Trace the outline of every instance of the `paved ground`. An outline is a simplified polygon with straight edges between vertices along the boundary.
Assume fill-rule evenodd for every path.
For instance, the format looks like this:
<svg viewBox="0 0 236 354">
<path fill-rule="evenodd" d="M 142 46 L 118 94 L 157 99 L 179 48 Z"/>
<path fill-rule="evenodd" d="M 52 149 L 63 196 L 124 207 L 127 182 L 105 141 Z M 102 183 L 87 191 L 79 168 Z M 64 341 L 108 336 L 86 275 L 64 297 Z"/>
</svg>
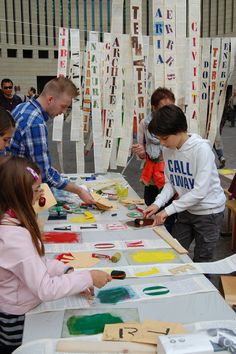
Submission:
<svg viewBox="0 0 236 354">
<path fill-rule="evenodd" d="M 236 168 L 236 127 L 231 129 L 229 121 L 228 123 L 227 121 L 222 134 L 224 146 L 224 155 L 226 159 L 226 168 Z M 64 167 L 65 173 L 74 173 L 76 169 L 75 164 L 75 144 L 69 141 L 70 124 L 65 122 L 64 131 Z M 140 163 L 134 156 L 130 163 L 125 171 L 124 175 L 130 184 L 133 188 L 139 195 L 141 198 L 143 195 L 143 186 L 139 183 L 140 167 Z M 230 237 L 221 237 L 218 243 L 215 255 L 215 260 L 222 259 L 232 254 L 230 247 Z M 50 149 L 52 156 L 53 165 L 58 168 L 58 162 L 55 142 L 50 142 Z M 86 172 L 93 172 L 93 158 L 91 152 L 86 158 Z M 49 136 L 51 136 L 52 124 L 52 120 L 49 123 Z M 215 285 L 218 285 L 218 277 L 213 277 L 213 281 Z M 221 186 L 228 187 L 224 182 Z M 119 167 L 118 172 L 120 172 L 123 170 Z M 224 232 L 224 224 L 222 230 Z"/>
</svg>

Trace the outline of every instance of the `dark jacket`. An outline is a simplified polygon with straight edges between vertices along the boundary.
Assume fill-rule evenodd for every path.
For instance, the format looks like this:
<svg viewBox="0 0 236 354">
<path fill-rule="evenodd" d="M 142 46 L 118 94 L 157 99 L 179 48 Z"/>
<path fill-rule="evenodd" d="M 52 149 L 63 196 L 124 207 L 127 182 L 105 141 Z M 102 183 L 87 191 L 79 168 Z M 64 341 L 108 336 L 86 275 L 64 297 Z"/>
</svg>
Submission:
<svg viewBox="0 0 236 354">
<path fill-rule="evenodd" d="M 0 92 L 0 107 L 1 107 L 11 112 L 18 104 L 22 103 L 22 101 L 20 97 L 16 95 L 13 95 L 13 97 L 9 99 L 4 96 L 2 92 Z"/>
</svg>

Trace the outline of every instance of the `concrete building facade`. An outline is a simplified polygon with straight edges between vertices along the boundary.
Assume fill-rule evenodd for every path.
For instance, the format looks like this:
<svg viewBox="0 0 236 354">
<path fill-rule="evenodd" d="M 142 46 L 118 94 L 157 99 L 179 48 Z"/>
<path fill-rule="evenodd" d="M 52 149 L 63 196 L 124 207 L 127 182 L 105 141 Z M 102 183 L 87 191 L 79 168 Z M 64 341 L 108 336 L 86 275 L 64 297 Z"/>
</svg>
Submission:
<svg viewBox="0 0 236 354">
<path fill-rule="evenodd" d="M 34 86 L 40 92 L 45 83 L 52 77 L 56 75 L 57 69 L 58 29 L 62 26 L 69 28 L 80 28 L 81 48 L 83 48 L 87 38 L 88 31 L 98 31 L 102 41 L 102 32 L 111 32 L 111 12 L 112 0 L 0 0 L 0 56 L 1 78 L 8 77 L 12 79 L 15 85 L 20 85 L 23 92 L 27 92 L 27 87 Z M 225 36 L 231 37 L 236 35 L 236 0 L 201 0 L 202 27 L 202 36 L 206 37 Z M 142 0 L 142 7 L 143 18 L 142 25 L 143 34 L 148 35 L 152 33 L 152 0 Z M 129 33 L 130 29 L 130 0 L 124 0 L 123 23 L 123 33 Z M 232 81 L 236 83 L 236 76 L 235 74 Z"/>
</svg>

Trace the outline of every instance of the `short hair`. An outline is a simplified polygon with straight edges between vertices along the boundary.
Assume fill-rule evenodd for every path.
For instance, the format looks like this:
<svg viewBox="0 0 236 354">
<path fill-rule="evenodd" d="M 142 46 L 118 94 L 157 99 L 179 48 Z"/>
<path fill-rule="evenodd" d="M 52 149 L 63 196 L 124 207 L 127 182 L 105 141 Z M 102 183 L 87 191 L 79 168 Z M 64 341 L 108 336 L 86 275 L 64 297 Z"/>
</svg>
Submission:
<svg viewBox="0 0 236 354">
<path fill-rule="evenodd" d="M 15 126 L 15 122 L 12 116 L 9 111 L 5 110 L 5 109 L 0 107 L 0 136 L 4 136 L 8 129 L 16 127 Z"/>
<path fill-rule="evenodd" d="M 72 97 L 76 97 L 78 94 L 78 90 L 74 84 L 71 80 L 65 77 L 61 76 L 60 76 L 53 79 L 46 83 L 41 94 L 41 95 L 45 96 L 46 95 L 59 96 L 63 94 L 64 93 Z"/>
<path fill-rule="evenodd" d="M 39 254 L 40 255 L 44 255 L 44 247 L 41 238 L 41 234 L 38 226 L 36 214 L 32 206 L 33 196 L 33 192 L 32 187 L 35 182 L 35 177 L 30 171 L 29 167 L 34 170 L 38 174 L 40 174 L 40 168 L 34 163 L 24 158 L 16 156 L 8 156 L 0 158 L 0 201 L 1 199 L 0 208 L 0 220 L 4 219 L 4 215 L 10 208 L 14 211 L 20 223 L 20 225 L 28 230 L 31 236 L 33 242 Z M 17 172 L 17 179 L 16 176 L 16 170 Z"/>
<path fill-rule="evenodd" d="M 11 79 L 5 78 L 3 79 L 2 79 L 1 83 L 1 87 L 3 87 L 4 83 L 11 82 L 11 83 L 13 87 L 13 83 Z"/>
<path fill-rule="evenodd" d="M 174 93 L 170 90 L 164 87 L 158 87 L 153 93 L 151 97 L 151 105 L 157 107 L 159 106 L 161 100 L 165 99 L 169 99 L 174 105 L 175 101 L 175 98 Z"/>
<path fill-rule="evenodd" d="M 163 136 L 174 135 L 181 132 L 187 132 L 188 127 L 186 117 L 184 113 L 178 106 L 174 105 L 167 105 L 157 110 L 152 113 L 152 119 L 148 126 L 148 129 L 151 134 L 158 136 Z"/>
<path fill-rule="evenodd" d="M 34 87 L 30 87 L 29 90 L 30 91 L 34 92 L 32 93 L 35 94 L 36 94 L 36 89 Z"/>
</svg>

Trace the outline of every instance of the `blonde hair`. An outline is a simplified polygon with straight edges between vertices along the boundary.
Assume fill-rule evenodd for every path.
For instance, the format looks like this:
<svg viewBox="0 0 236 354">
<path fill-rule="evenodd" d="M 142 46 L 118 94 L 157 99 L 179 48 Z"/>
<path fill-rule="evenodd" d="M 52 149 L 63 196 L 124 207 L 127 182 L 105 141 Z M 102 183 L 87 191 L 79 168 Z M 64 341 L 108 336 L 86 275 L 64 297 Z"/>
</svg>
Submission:
<svg viewBox="0 0 236 354">
<path fill-rule="evenodd" d="M 27 159 L 15 156 L 1 157 L 0 164 L 0 206 L 0 224 L 5 214 L 9 209 L 14 211 L 21 224 L 21 226 L 27 229 L 31 235 L 32 241 L 36 248 L 39 255 L 43 256 L 45 252 L 43 243 L 41 238 L 41 234 L 38 225 L 36 215 L 32 205 L 33 195 L 33 191 L 32 187 L 35 181 L 35 178 L 31 172 L 26 168 L 28 167 L 32 168 L 37 174 L 40 174 L 40 170 L 35 163 L 28 161 Z"/>
<path fill-rule="evenodd" d="M 58 97 L 64 93 L 72 97 L 76 97 L 79 93 L 78 90 L 74 84 L 71 80 L 65 77 L 61 76 L 58 77 L 53 79 L 46 83 L 43 90 L 41 94 L 43 96 L 49 95 Z"/>
</svg>

